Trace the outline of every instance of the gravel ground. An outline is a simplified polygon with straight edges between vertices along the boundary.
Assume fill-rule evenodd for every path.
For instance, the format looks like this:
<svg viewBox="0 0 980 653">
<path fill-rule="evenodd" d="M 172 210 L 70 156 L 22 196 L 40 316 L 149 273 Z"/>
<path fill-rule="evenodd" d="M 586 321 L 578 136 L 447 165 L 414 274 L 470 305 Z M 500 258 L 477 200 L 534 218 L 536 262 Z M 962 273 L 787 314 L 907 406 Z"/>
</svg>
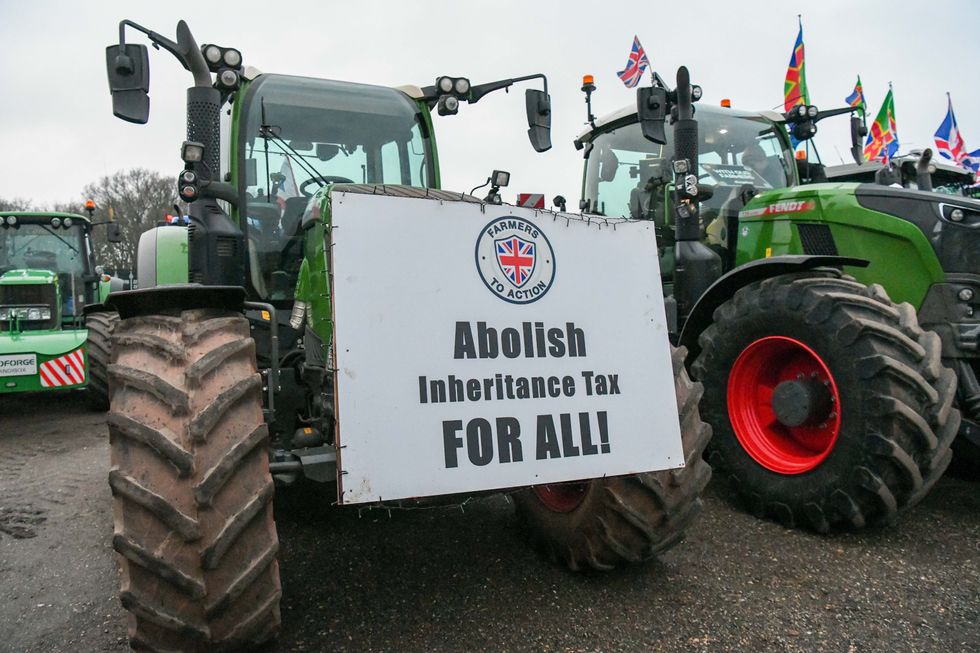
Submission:
<svg viewBox="0 0 980 653">
<path fill-rule="evenodd" d="M 282 637 L 271 651 L 371 650 L 646 651 L 980 651 L 980 487 L 975 480 L 947 476 L 922 504 L 906 515 L 896 527 L 825 537 L 796 532 L 743 515 L 728 503 L 719 484 L 709 487 L 705 512 L 684 542 L 655 563 L 608 574 L 574 575 L 552 566 L 529 549 L 513 521 L 511 505 L 502 497 L 472 501 L 464 507 L 395 512 L 329 508 L 330 496 L 317 486 L 280 491 L 276 501 L 284 592 Z M 102 415 L 89 411 L 82 395 L 0 397 L 0 652 L 126 651 L 126 617 L 116 597 L 117 578 L 111 546 L 111 506 L 107 484 L 108 442 Z"/>
</svg>

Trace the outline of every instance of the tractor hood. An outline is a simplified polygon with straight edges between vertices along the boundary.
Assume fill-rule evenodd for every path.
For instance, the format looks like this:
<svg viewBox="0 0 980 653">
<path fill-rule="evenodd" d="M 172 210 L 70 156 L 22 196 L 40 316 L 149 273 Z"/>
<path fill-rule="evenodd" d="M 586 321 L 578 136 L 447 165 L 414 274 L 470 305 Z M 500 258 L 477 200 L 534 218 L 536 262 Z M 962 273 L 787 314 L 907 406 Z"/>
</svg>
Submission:
<svg viewBox="0 0 980 653">
<path fill-rule="evenodd" d="M 0 275 L 0 286 L 26 285 L 49 284 L 54 284 L 57 280 L 57 275 L 50 271 L 44 270 L 20 269 L 9 271 Z"/>
<path fill-rule="evenodd" d="M 45 357 L 55 357 L 74 350 L 86 343 L 87 329 L 68 329 L 63 330 L 42 332 L 36 331 L 27 331 L 16 333 L 0 332 L 0 356 L 9 354 L 32 353 Z"/>
<path fill-rule="evenodd" d="M 862 207 L 897 217 L 914 224 L 923 232 L 934 248 L 944 271 L 948 273 L 976 273 L 980 268 L 980 201 L 938 193 L 903 189 L 872 184 L 860 184 L 855 189 L 855 198 Z"/>
</svg>

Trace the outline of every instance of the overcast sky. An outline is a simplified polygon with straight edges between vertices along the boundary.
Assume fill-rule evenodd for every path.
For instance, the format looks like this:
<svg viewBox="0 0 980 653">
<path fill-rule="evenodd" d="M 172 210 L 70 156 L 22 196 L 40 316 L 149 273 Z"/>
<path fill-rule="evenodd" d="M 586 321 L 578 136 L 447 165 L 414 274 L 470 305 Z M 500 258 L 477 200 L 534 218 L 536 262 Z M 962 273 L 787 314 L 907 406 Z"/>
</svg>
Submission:
<svg viewBox="0 0 980 653">
<path fill-rule="evenodd" d="M 104 66 L 104 47 L 117 41 L 117 21 L 127 17 L 173 39 L 177 19 L 186 18 L 198 41 L 240 48 L 246 63 L 262 70 L 385 85 L 430 84 L 441 74 L 468 76 L 476 83 L 537 72 L 548 75 L 553 105 L 553 150 L 536 155 L 526 138 L 523 93 L 494 93 L 450 118 L 435 118 L 444 188 L 466 191 L 484 181 L 493 167 L 513 172 L 507 202 L 520 191 L 564 195 L 577 207 L 582 160 L 570 141 L 582 130 L 585 116 L 580 76 L 595 74 L 594 108 L 600 116 L 636 101 L 614 74 L 624 66 L 634 34 L 638 34 L 654 67 L 670 80 L 679 64 L 688 65 L 708 104 L 728 97 L 741 109 L 769 109 L 782 104 L 783 79 L 797 30 L 797 13 L 803 13 L 808 83 L 812 102 L 823 108 L 842 105 L 860 73 L 873 119 L 891 80 L 894 86 L 898 130 L 903 150 L 929 145 L 946 109 L 945 91 L 951 91 L 961 131 L 970 149 L 980 148 L 980 87 L 975 76 L 980 56 L 980 4 L 974 0 L 936 0 L 921 2 L 822 0 L 818 3 L 742 1 L 629 2 L 496 0 L 489 2 L 399 0 L 160 3 L 109 1 L 68 2 L 0 0 L 0 197 L 21 197 L 40 204 L 80 199 L 84 184 L 122 169 L 140 166 L 175 175 L 181 167 L 178 148 L 185 135 L 184 92 L 191 78 L 167 52 L 151 50 L 150 124 L 135 126 L 112 117 Z M 838 163 L 835 147 L 847 157 L 847 121 L 843 118 L 822 123 L 817 143 L 826 161 Z"/>
</svg>

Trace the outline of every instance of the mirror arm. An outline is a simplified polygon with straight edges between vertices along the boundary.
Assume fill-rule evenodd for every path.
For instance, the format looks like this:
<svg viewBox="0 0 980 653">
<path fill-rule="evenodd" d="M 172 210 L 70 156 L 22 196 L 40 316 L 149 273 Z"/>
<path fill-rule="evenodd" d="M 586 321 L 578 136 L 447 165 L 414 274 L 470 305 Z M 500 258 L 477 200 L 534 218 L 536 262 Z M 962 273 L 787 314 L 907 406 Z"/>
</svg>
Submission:
<svg viewBox="0 0 980 653">
<path fill-rule="evenodd" d="M 514 84 L 520 82 L 539 78 L 543 80 L 544 94 L 548 95 L 548 85 L 546 76 L 541 73 L 535 74 L 492 82 L 471 87 L 468 100 L 470 104 L 474 104 L 486 95 L 496 90 L 508 88 Z"/>
<path fill-rule="evenodd" d="M 155 48 L 162 48 L 171 53 L 180 63 L 187 70 L 193 74 L 196 86 L 210 87 L 212 83 L 211 75 L 203 56 L 187 25 L 183 20 L 179 21 L 177 28 L 177 43 L 128 19 L 123 19 L 119 25 L 119 33 L 120 45 L 125 45 L 125 27 L 128 26 L 144 34 L 148 37 Z"/>
</svg>

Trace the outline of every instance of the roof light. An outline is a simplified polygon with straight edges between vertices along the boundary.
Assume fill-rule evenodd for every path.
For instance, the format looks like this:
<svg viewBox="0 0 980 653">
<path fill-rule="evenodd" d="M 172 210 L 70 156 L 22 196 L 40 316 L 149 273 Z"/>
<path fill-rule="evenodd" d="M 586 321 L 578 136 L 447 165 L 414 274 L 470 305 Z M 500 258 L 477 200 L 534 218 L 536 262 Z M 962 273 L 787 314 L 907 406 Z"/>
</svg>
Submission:
<svg viewBox="0 0 980 653">
<path fill-rule="evenodd" d="M 795 159 L 799 161 L 806 161 L 807 159 L 807 155 L 805 151 L 801 150 L 795 152 Z"/>
<path fill-rule="evenodd" d="M 64 228 L 69 228 L 73 225 L 73 221 L 71 218 L 67 217 L 63 219 L 62 224 Z"/>
<path fill-rule="evenodd" d="M 17 217 L 12 215 L 11 216 L 7 216 L 5 220 L 7 225 L 12 226 L 17 224 Z"/>
<path fill-rule="evenodd" d="M 61 219 L 57 217 L 53 217 L 51 221 L 51 227 L 56 228 L 60 227 L 61 223 Z"/>
<path fill-rule="evenodd" d="M 592 75 L 584 75 L 583 78 L 583 86 L 588 85 L 594 84 L 594 76 Z"/>
<path fill-rule="evenodd" d="M 86 210 L 95 210 L 96 206 L 94 201 L 90 199 L 91 200 L 86 200 L 84 207 Z"/>
<path fill-rule="evenodd" d="M 723 108 L 731 108 L 731 101 L 729 98 L 725 98 L 720 101 L 720 106 Z"/>
<path fill-rule="evenodd" d="M 204 58 L 211 64 L 218 64 L 222 59 L 222 53 L 220 48 L 215 45 L 207 45 L 204 49 Z"/>
<path fill-rule="evenodd" d="M 242 55 L 238 50 L 231 48 L 224 50 L 222 58 L 225 64 L 226 65 L 233 68 L 238 68 L 242 62 Z"/>
</svg>

